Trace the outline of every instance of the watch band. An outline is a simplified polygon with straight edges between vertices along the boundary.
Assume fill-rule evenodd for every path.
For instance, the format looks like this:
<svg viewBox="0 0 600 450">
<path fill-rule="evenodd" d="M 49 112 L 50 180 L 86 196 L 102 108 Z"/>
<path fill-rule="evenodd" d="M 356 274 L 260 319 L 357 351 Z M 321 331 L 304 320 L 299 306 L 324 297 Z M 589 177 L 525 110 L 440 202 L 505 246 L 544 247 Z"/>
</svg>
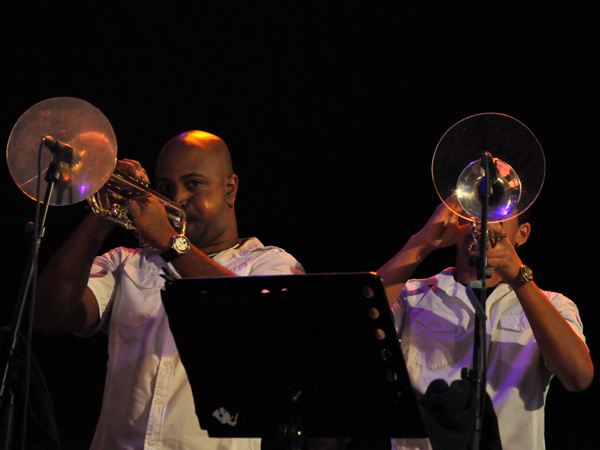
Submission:
<svg viewBox="0 0 600 450">
<path fill-rule="evenodd" d="M 518 276 L 509 284 L 514 289 L 518 288 L 532 281 L 533 279 L 533 273 L 531 269 L 526 265 L 522 265 L 519 272 Z"/>
</svg>

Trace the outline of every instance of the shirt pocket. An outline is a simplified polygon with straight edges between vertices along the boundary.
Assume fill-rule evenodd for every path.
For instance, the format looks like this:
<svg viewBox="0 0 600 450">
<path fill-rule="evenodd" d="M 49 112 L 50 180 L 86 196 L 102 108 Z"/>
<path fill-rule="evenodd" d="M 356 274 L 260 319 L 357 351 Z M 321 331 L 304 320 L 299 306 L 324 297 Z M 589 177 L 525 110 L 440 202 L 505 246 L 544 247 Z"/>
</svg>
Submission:
<svg viewBox="0 0 600 450">
<path fill-rule="evenodd" d="M 499 324 L 500 329 L 509 334 L 512 332 L 515 333 L 521 333 L 525 331 L 530 329 L 530 325 L 525 314 L 523 310 L 519 308 L 519 310 L 515 311 L 508 310 L 500 319 Z"/>
<path fill-rule="evenodd" d="M 122 326 L 133 327 L 138 327 L 156 319 L 163 311 L 160 293 L 161 288 L 164 286 L 164 280 L 159 276 L 155 270 L 125 265 L 116 295 L 113 313 L 113 319 Z"/>
<path fill-rule="evenodd" d="M 423 366 L 429 369 L 434 369 L 452 364 L 455 358 L 456 337 L 460 329 L 459 320 L 457 316 L 445 311 L 434 311 L 430 309 L 418 308 L 411 308 L 409 322 L 409 335 L 405 341 L 408 346 L 408 353 L 407 364 Z"/>
<path fill-rule="evenodd" d="M 498 344 L 503 359 L 513 360 L 518 354 L 531 351 L 527 348 L 533 344 L 537 347 L 530 324 L 523 310 L 519 306 L 505 311 L 498 323 L 498 327 L 500 334 Z"/>
<path fill-rule="evenodd" d="M 519 306 L 514 310 L 507 310 L 500 319 L 498 327 L 500 334 L 497 344 L 497 353 L 505 365 L 511 368 L 514 378 L 518 380 L 520 371 L 532 370 L 527 368 L 537 365 L 541 360 L 537 343 L 533 335 L 530 324 L 523 310 Z"/>
</svg>

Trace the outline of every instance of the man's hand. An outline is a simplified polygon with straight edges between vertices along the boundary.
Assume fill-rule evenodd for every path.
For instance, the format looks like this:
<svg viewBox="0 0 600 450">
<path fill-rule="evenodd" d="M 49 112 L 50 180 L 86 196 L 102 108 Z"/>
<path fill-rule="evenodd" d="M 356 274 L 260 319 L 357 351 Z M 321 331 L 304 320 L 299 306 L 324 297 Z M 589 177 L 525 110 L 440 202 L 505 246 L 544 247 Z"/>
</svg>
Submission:
<svg viewBox="0 0 600 450">
<path fill-rule="evenodd" d="M 496 273 L 501 277 L 502 282 L 509 284 L 515 280 L 519 274 L 522 263 L 516 251 L 513 243 L 507 235 L 501 224 L 497 223 L 489 224 L 488 231 L 489 238 L 487 246 L 487 263 L 488 267 L 493 268 Z"/>
<path fill-rule="evenodd" d="M 162 252 L 166 251 L 170 246 L 171 238 L 179 233 L 173 227 L 170 222 L 164 205 L 154 196 L 151 195 L 132 199 L 123 205 L 129 212 L 138 233 L 141 242 Z"/>
<path fill-rule="evenodd" d="M 127 209 L 142 243 L 163 252 L 170 247 L 171 238 L 177 234 L 177 232 L 170 223 L 164 204 L 159 201 L 156 197 L 149 193 L 135 196 L 124 200 L 123 207 Z M 124 159 L 117 162 L 117 169 L 134 178 L 147 182 L 149 182 L 146 172 L 139 162 L 129 159 Z"/>
<path fill-rule="evenodd" d="M 460 211 L 462 210 L 455 195 L 451 195 L 446 201 L 438 206 L 426 224 L 413 238 L 422 243 L 430 251 L 447 247 L 456 244 L 463 233 L 464 227 L 469 225 L 463 225 L 459 224 L 459 216 L 453 211 Z"/>
<path fill-rule="evenodd" d="M 117 161 L 116 169 L 117 169 L 133 178 L 139 179 L 149 183 L 149 179 L 145 170 L 138 161 L 133 160 L 129 159 L 125 159 Z"/>
</svg>

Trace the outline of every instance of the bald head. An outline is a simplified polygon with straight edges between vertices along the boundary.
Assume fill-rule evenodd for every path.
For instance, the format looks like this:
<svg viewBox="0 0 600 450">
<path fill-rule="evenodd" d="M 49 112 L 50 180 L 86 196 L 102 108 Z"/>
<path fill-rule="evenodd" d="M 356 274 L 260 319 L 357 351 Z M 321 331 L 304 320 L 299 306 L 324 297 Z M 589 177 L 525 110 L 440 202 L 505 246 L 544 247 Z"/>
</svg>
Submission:
<svg viewBox="0 0 600 450">
<path fill-rule="evenodd" d="M 185 209 L 187 220 L 186 235 L 197 248 L 208 254 L 231 247 L 239 241 L 234 207 L 238 186 L 238 178 L 233 172 L 229 151 L 224 141 L 215 135 L 194 129 L 181 134 L 168 141 L 159 154 L 156 163 L 156 190 Z"/>
<path fill-rule="evenodd" d="M 183 155 L 191 150 L 196 151 L 213 163 L 214 170 L 222 171 L 220 175 L 227 177 L 233 174 L 233 170 L 231 158 L 228 148 L 225 142 L 217 136 L 210 133 L 198 130 L 191 130 L 180 134 L 174 137 L 166 143 L 159 154 L 157 161 L 157 168 L 167 155 Z"/>
</svg>

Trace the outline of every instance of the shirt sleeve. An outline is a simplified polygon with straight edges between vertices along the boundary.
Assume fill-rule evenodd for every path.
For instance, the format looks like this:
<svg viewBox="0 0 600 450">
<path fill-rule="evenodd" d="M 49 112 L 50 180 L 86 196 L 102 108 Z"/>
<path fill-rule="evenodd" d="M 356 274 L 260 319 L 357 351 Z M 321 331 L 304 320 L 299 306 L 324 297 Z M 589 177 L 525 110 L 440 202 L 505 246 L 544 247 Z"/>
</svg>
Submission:
<svg viewBox="0 0 600 450">
<path fill-rule="evenodd" d="M 553 292 L 544 291 L 544 294 L 563 317 L 574 331 L 582 340 L 585 344 L 586 339 L 583 333 L 583 326 L 577 306 L 573 301 L 561 294 Z"/>
<path fill-rule="evenodd" d="M 76 334 L 83 337 L 91 336 L 100 330 L 110 314 L 111 304 L 114 297 L 114 293 L 116 285 L 116 270 L 119 266 L 122 258 L 120 249 L 113 249 L 103 255 L 96 257 L 92 266 L 87 286 L 93 293 L 98 304 L 100 317 L 100 321 L 92 327 Z"/>
</svg>

